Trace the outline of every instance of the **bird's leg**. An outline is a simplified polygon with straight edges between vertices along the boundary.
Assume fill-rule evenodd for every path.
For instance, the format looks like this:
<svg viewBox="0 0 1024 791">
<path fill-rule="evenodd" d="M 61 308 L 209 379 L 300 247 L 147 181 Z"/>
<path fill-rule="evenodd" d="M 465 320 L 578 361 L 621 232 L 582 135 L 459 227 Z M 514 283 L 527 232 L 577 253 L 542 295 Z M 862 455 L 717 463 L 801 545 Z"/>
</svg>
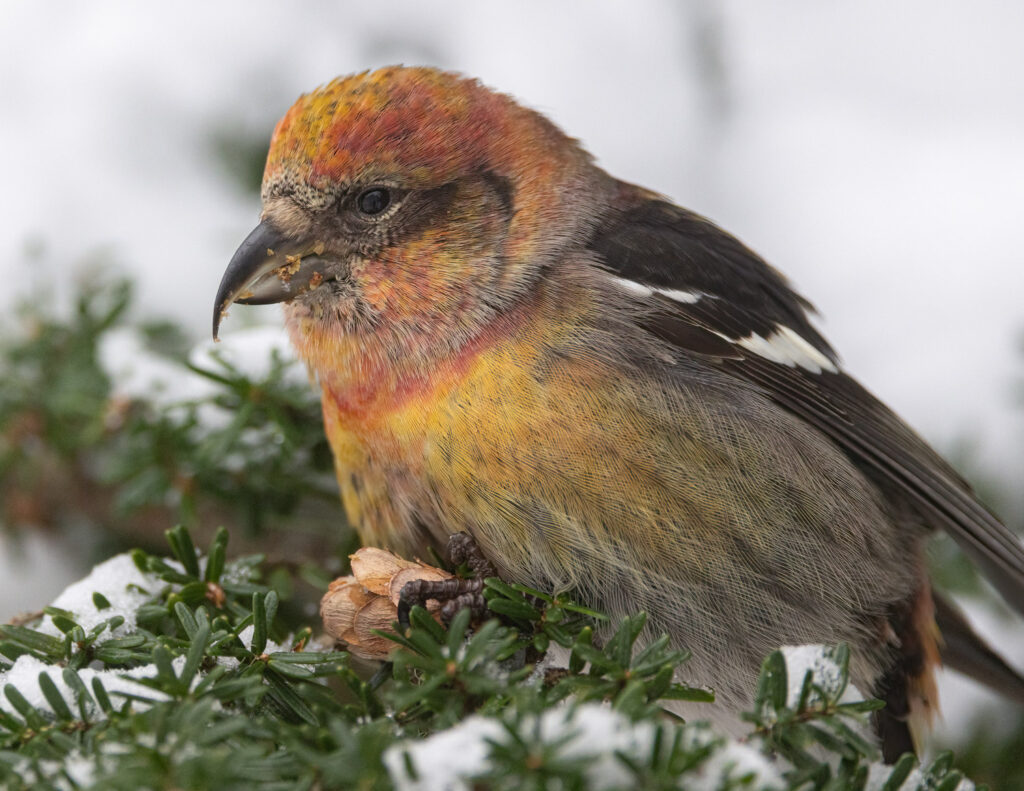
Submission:
<svg viewBox="0 0 1024 791">
<path fill-rule="evenodd" d="M 449 536 L 448 549 L 449 560 L 456 566 L 466 562 L 476 579 L 482 580 L 488 577 L 494 577 L 498 576 L 496 568 L 484 555 L 475 539 L 466 531 Z"/>
<path fill-rule="evenodd" d="M 469 608 L 476 619 L 486 614 L 487 608 L 483 594 L 484 578 L 497 575 L 496 569 L 484 555 L 473 537 L 468 532 L 461 532 L 450 536 L 447 551 L 450 561 L 457 566 L 466 562 L 475 576 L 471 579 L 457 578 L 436 581 L 426 580 L 414 580 L 405 584 L 401 590 L 398 607 L 398 620 L 403 630 L 409 626 L 409 612 L 414 605 L 424 606 L 431 599 L 442 602 L 441 617 L 445 624 L 449 623 L 460 609 Z"/>
</svg>

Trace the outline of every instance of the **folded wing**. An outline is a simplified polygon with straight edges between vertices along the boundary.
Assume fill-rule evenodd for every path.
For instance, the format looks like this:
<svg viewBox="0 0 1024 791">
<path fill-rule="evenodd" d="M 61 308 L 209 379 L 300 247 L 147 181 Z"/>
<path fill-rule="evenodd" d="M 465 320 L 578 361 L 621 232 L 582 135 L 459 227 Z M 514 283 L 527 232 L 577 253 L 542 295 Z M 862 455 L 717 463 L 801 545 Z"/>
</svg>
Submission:
<svg viewBox="0 0 1024 791">
<path fill-rule="evenodd" d="M 807 318 L 813 308 L 792 290 L 784 277 L 733 237 L 704 218 L 657 198 L 645 198 L 610 218 L 596 230 L 589 244 L 618 288 L 650 306 L 643 320 L 653 334 L 711 365 L 760 386 L 771 399 L 808 422 L 842 448 L 890 496 L 904 496 L 928 524 L 945 529 L 979 565 L 1011 606 L 1024 614 L 1024 544 L 976 499 L 969 485 L 904 422 L 841 369 L 836 354 Z"/>
</svg>

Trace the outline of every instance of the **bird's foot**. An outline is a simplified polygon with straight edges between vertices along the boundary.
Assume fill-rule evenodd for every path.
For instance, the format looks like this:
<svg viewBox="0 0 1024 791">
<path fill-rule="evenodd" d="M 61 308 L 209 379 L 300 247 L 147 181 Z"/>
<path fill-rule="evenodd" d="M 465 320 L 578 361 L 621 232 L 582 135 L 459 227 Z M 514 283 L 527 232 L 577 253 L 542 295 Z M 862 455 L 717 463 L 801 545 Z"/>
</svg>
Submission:
<svg viewBox="0 0 1024 791">
<path fill-rule="evenodd" d="M 409 612 L 414 605 L 424 606 L 429 599 L 442 602 L 440 613 L 443 623 L 449 623 L 462 608 L 471 609 L 474 620 L 483 617 L 488 610 L 483 594 L 485 577 L 497 576 L 496 569 L 483 554 L 474 538 L 468 532 L 461 532 L 450 536 L 447 551 L 450 561 L 455 565 L 467 564 L 474 575 L 471 579 L 457 578 L 442 580 L 413 580 L 402 586 L 398 606 L 398 621 L 403 630 L 409 627 Z"/>
</svg>

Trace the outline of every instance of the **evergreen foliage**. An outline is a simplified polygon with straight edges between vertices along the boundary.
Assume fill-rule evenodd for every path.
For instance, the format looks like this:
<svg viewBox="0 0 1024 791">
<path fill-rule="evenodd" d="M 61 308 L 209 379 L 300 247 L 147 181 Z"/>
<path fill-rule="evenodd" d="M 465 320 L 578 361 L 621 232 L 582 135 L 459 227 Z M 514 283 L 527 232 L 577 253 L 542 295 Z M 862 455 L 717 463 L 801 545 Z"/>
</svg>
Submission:
<svg viewBox="0 0 1024 791">
<path fill-rule="evenodd" d="M 347 653 L 314 646 L 309 627 L 296 631 L 280 617 L 279 594 L 265 583 L 266 568 L 257 557 L 226 560 L 227 531 L 218 531 L 205 557 L 198 554 L 186 529 L 179 527 L 167 532 L 173 560 L 136 550 L 131 559 L 150 583 L 130 633 L 113 637 L 125 619 L 119 614 L 86 630 L 69 611 L 46 611 L 61 636 L 52 635 L 37 624 L 0 626 L 0 668 L 9 671 L 27 656 L 41 664 L 34 689 L 6 684 L 0 722 L 0 778 L 8 789 L 102 788 L 107 789 L 182 788 L 250 789 L 391 788 L 394 779 L 385 768 L 385 752 L 455 726 L 474 713 L 500 722 L 502 737 L 489 742 L 487 768 L 474 779 L 474 788 L 587 788 L 589 757 L 564 751 L 572 731 L 553 736 L 538 728 L 539 716 L 562 705 L 577 708 L 598 700 L 653 734 L 643 753 L 615 755 L 630 779 L 625 788 L 682 788 L 731 743 L 702 727 L 674 721 L 658 705 L 667 700 L 709 701 L 713 696 L 672 680 L 687 658 L 661 638 L 638 647 L 645 620 L 642 614 L 624 620 L 603 646 L 594 642 L 594 624 L 601 616 L 568 600 L 491 579 L 486 582 L 492 617 L 473 629 L 466 609 L 446 629 L 421 608 L 412 609 L 410 629 L 391 638 L 397 643 L 392 663 L 369 679 L 354 668 Z M 832 655 L 842 672 L 827 685 L 808 672 L 795 705 L 787 703 L 787 668 L 780 652 L 765 660 L 748 742 L 775 760 L 785 788 L 864 789 L 878 752 L 856 729 L 876 702 L 845 703 L 848 652 L 840 646 Z M 910 788 L 957 789 L 960 777 L 943 755 Z M 724 773 L 711 788 L 763 788 L 763 773 Z M 94 671 L 130 672 L 142 691 L 111 690 Z M 910 758 L 900 762 L 876 788 L 899 789 L 915 765 Z M 537 672 L 553 644 L 568 652 L 568 667 Z M 97 591 L 92 604 L 103 611 L 107 597 Z"/>
<path fill-rule="evenodd" d="M 255 376 L 214 346 L 191 355 L 181 330 L 169 322 L 130 323 L 132 288 L 127 280 L 95 276 L 78 292 L 70 318 L 55 318 L 30 299 L 19 307 L 17 325 L 5 327 L 0 344 L 0 522 L 9 529 L 40 526 L 58 529 L 83 522 L 156 549 L 165 526 L 180 521 L 194 528 L 220 523 L 249 536 L 277 528 L 314 535 L 323 555 L 342 551 L 351 541 L 340 511 L 318 398 L 296 359 L 260 350 L 260 372 Z M 159 370 L 165 381 L 153 393 L 124 392 L 103 364 L 103 349 L 115 333 L 129 334 L 140 348 L 127 351 L 141 358 L 127 363 Z"/>
<path fill-rule="evenodd" d="M 851 700 L 846 690 L 848 653 L 841 645 L 825 653 L 839 674 L 803 676 L 796 695 L 781 651 L 766 658 L 746 741 L 739 742 L 665 713 L 664 703 L 710 701 L 710 692 L 681 685 L 687 656 L 645 630 L 642 612 L 615 624 L 565 598 L 492 579 L 485 583 L 491 618 L 472 627 L 465 612 L 446 628 L 414 608 L 389 666 L 374 668 L 314 639 L 317 621 L 301 578 L 326 587 L 325 559 L 346 555 L 352 540 L 341 522 L 316 397 L 290 360 L 275 354 L 256 376 L 225 354 L 189 355 L 182 331 L 167 323 L 134 326 L 146 349 L 180 375 L 208 383 L 200 394 L 177 400 L 121 395 L 101 357 L 104 340 L 129 326 L 131 288 L 126 282 L 100 279 L 82 291 L 68 320 L 25 306 L 0 346 L 0 492 L 3 524 L 9 530 L 91 524 L 130 535 L 146 546 L 130 555 L 141 580 L 132 583 L 129 607 L 110 588 L 89 593 L 93 615 L 53 608 L 0 628 L 0 788 L 229 789 L 425 788 L 460 757 L 437 741 L 445 737 L 482 752 L 487 760 L 470 772 L 473 788 L 654 788 L 951 789 L 964 786 L 947 753 L 922 769 L 909 756 L 892 768 L 882 767 L 862 727 L 876 702 Z M 255 555 L 228 558 L 228 532 L 236 544 L 257 533 L 274 551 L 313 531 L 321 543 L 268 562 Z M 1017 776 L 1019 751 L 975 744 L 968 752 L 979 768 L 998 750 L 999 779 Z M 162 557 L 160 533 L 176 520 L 189 524 L 166 532 L 171 557 Z M 197 553 L 192 535 L 202 536 L 205 554 Z M 602 739 L 614 725 L 619 741 Z M 211 408 L 229 419 L 208 420 Z"/>
</svg>

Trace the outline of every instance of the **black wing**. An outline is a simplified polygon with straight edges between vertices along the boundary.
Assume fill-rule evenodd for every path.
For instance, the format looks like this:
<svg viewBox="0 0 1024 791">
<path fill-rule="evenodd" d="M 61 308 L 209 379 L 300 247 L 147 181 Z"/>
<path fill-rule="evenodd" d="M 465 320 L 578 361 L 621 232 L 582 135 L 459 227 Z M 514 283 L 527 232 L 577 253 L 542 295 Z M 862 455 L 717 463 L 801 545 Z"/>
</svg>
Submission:
<svg viewBox="0 0 1024 791">
<path fill-rule="evenodd" d="M 646 320 L 648 329 L 661 338 L 723 370 L 759 385 L 777 402 L 826 434 L 888 492 L 903 494 L 929 524 L 945 529 L 982 568 L 1011 605 L 1024 614 L 1024 544 L 976 499 L 969 485 L 895 414 L 840 369 L 835 352 L 808 321 L 809 304 L 792 291 L 785 278 L 743 244 L 707 220 L 661 199 L 646 199 L 608 219 L 594 234 L 589 244 L 621 287 L 657 307 Z"/>
</svg>

